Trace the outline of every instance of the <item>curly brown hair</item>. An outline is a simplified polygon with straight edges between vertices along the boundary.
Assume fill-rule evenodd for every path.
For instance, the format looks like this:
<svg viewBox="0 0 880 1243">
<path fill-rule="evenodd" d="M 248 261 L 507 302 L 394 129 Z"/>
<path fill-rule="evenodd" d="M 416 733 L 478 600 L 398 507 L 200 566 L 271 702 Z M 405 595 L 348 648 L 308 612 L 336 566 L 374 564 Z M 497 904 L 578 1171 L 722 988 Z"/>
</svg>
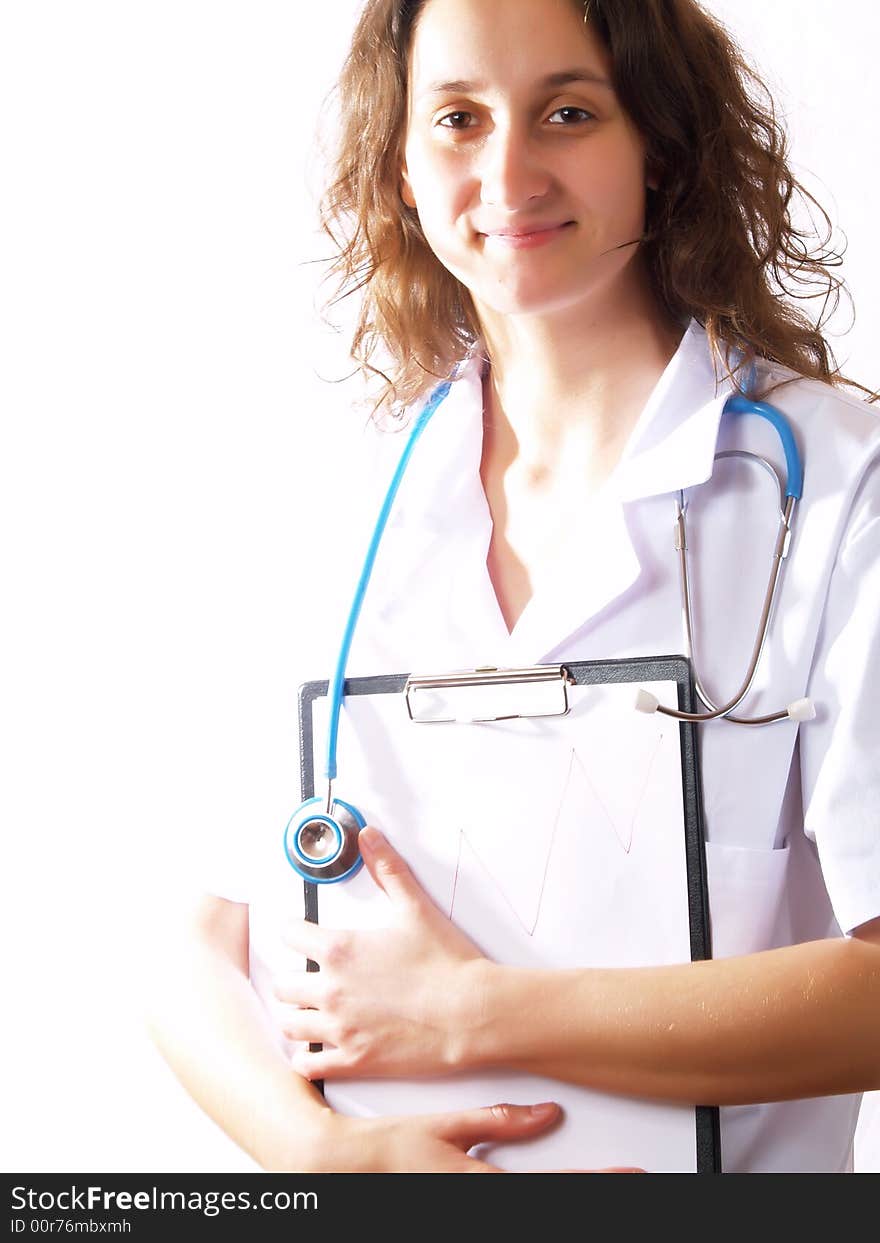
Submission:
<svg viewBox="0 0 880 1243">
<path fill-rule="evenodd" d="M 660 187 L 647 193 L 646 229 L 640 245 L 658 303 L 676 323 L 693 317 L 704 327 L 720 370 L 740 383 L 757 357 L 774 361 L 801 376 L 839 385 L 855 383 L 842 375 L 822 330 L 844 291 L 828 213 L 796 179 L 788 163 L 787 138 L 769 92 L 724 27 L 693 0 L 572 0 L 608 50 L 615 94 L 646 141 L 648 165 Z M 470 292 L 437 260 L 424 238 L 417 214 L 399 196 L 407 111 L 408 63 L 414 28 L 428 0 L 365 0 L 336 89 L 341 123 L 328 185 L 320 202 L 320 224 L 336 248 L 327 277 L 339 282 L 325 308 L 363 291 L 350 353 L 363 375 L 382 381 L 372 412 L 404 410 L 465 357 L 481 334 Z M 798 200 L 807 207 L 811 229 L 796 226 L 792 211 Z M 371 363 L 377 348 L 388 357 L 383 369 Z M 810 317 L 803 302 L 819 302 L 819 313 Z"/>
</svg>

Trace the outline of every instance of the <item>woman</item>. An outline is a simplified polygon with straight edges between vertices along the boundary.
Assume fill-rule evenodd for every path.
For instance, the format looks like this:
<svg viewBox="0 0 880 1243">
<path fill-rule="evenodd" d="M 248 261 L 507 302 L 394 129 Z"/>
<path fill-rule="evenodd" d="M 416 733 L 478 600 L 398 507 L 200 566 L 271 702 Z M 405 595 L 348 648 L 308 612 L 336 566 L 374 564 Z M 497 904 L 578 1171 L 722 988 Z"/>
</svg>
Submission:
<svg viewBox="0 0 880 1243">
<path fill-rule="evenodd" d="M 754 548 L 766 546 L 768 513 L 712 461 L 718 449 L 740 444 L 720 409 L 734 386 L 784 403 L 802 443 L 808 479 L 781 610 L 750 705 L 757 714 L 808 694 L 821 706 L 816 722 L 757 730 L 722 722 L 700 727 L 714 961 L 634 971 L 523 972 L 493 964 L 431 904 L 399 854 L 372 828 L 361 834 L 365 862 L 396 910 L 395 930 L 359 937 L 294 922 L 287 945 L 319 962 L 322 972 L 267 979 L 257 907 L 250 913 L 251 975 L 260 995 L 281 998 L 284 1034 L 300 1044 L 289 1071 L 248 983 L 248 907 L 217 896 L 202 902 L 191 939 L 201 978 L 198 1004 L 155 1022 L 159 1044 L 196 1099 L 267 1168 L 490 1170 L 467 1151 L 478 1143 L 531 1137 L 556 1122 L 553 1103 L 427 1117 L 352 1119 L 329 1111 L 307 1081 L 513 1066 L 600 1090 L 680 1102 L 721 1104 L 725 1169 L 847 1169 L 860 1091 L 880 1085 L 880 804 L 866 691 L 880 665 L 877 634 L 880 429 L 872 410 L 845 392 L 820 330 L 779 293 L 835 283 L 789 220 L 793 182 L 779 129 L 735 47 L 690 0 L 505 0 L 369 0 L 342 81 L 343 151 L 325 209 L 328 224 L 353 212 L 358 227 L 342 250 L 340 272 L 366 294 L 353 352 L 383 382 L 376 413 L 412 407 L 460 363 L 446 416 L 433 422 L 402 496 L 393 573 L 375 580 L 352 663 L 365 671 L 465 667 L 655 654 L 681 648 L 677 585 L 668 532 L 671 496 L 712 477 L 714 493 L 699 513 L 706 543 L 693 551 L 705 584 L 697 649 L 715 652 L 719 670 L 743 668 L 754 636 Z M 216 1059 L 195 1051 L 210 1038 Z"/>
</svg>

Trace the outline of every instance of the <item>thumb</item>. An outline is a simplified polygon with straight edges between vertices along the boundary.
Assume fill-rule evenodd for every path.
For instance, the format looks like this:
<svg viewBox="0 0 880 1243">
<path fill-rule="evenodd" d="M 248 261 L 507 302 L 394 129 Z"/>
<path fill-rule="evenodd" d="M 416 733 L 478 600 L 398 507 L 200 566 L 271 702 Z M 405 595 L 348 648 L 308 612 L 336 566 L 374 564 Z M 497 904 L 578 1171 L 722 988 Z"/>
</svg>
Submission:
<svg viewBox="0 0 880 1243">
<path fill-rule="evenodd" d="M 359 833 L 358 844 L 366 866 L 373 880 L 392 901 L 413 904 L 421 906 L 431 901 L 419 884 L 406 862 L 379 830 L 372 826 L 367 826 Z"/>
<path fill-rule="evenodd" d="M 545 1131 L 557 1122 L 562 1112 L 558 1103 L 545 1102 L 531 1106 L 504 1104 L 453 1113 L 436 1115 L 435 1122 L 438 1137 L 455 1144 L 465 1150 L 477 1144 L 494 1140 L 509 1140 L 529 1137 Z"/>
</svg>

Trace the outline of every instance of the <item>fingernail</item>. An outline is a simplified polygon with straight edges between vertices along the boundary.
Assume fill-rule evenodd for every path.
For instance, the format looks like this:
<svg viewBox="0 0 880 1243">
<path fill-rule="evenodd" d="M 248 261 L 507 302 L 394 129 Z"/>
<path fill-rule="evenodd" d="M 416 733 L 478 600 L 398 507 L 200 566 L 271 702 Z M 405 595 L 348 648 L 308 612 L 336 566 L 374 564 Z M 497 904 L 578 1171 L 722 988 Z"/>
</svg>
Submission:
<svg viewBox="0 0 880 1243">
<path fill-rule="evenodd" d="M 358 840 L 362 853 L 369 853 L 378 849 L 384 840 L 382 834 L 373 826 L 366 826 L 360 833 Z"/>
<path fill-rule="evenodd" d="M 547 1116 L 558 1111 L 558 1104 L 551 1102 L 545 1102 L 530 1106 L 530 1114 L 537 1116 Z"/>
</svg>

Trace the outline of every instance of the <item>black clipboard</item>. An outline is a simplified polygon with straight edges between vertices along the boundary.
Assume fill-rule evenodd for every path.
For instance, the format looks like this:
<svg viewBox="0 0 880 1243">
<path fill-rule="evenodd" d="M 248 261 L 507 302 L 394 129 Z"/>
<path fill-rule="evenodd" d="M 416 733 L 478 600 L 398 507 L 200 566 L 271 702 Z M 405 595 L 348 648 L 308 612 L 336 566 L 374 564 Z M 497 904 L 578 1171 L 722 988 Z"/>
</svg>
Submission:
<svg viewBox="0 0 880 1243">
<path fill-rule="evenodd" d="M 694 723 L 679 721 L 691 961 L 711 959 L 711 941 L 697 732 Z M 690 661 L 682 655 L 613 660 L 560 662 L 575 685 L 669 681 L 677 685 L 679 711 L 697 711 Z M 329 694 L 329 680 L 304 682 L 299 688 L 298 709 L 301 797 L 303 801 L 316 796 L 314 753 L 313 703 Z M 717 1106 L 696 1106 L 696 1173 L 721 1173 L 720 1111 Z M 345 679 L 344 696 L 371 695 L 403 695 L 410 679 L 409 673 Z M 306 918 L 317 924 L 319 916 L 319 885 L 304 880 L 304 906 Z M 308 970 L 317 970 L 316 964 L 308 963 Z"/>
</svg>

